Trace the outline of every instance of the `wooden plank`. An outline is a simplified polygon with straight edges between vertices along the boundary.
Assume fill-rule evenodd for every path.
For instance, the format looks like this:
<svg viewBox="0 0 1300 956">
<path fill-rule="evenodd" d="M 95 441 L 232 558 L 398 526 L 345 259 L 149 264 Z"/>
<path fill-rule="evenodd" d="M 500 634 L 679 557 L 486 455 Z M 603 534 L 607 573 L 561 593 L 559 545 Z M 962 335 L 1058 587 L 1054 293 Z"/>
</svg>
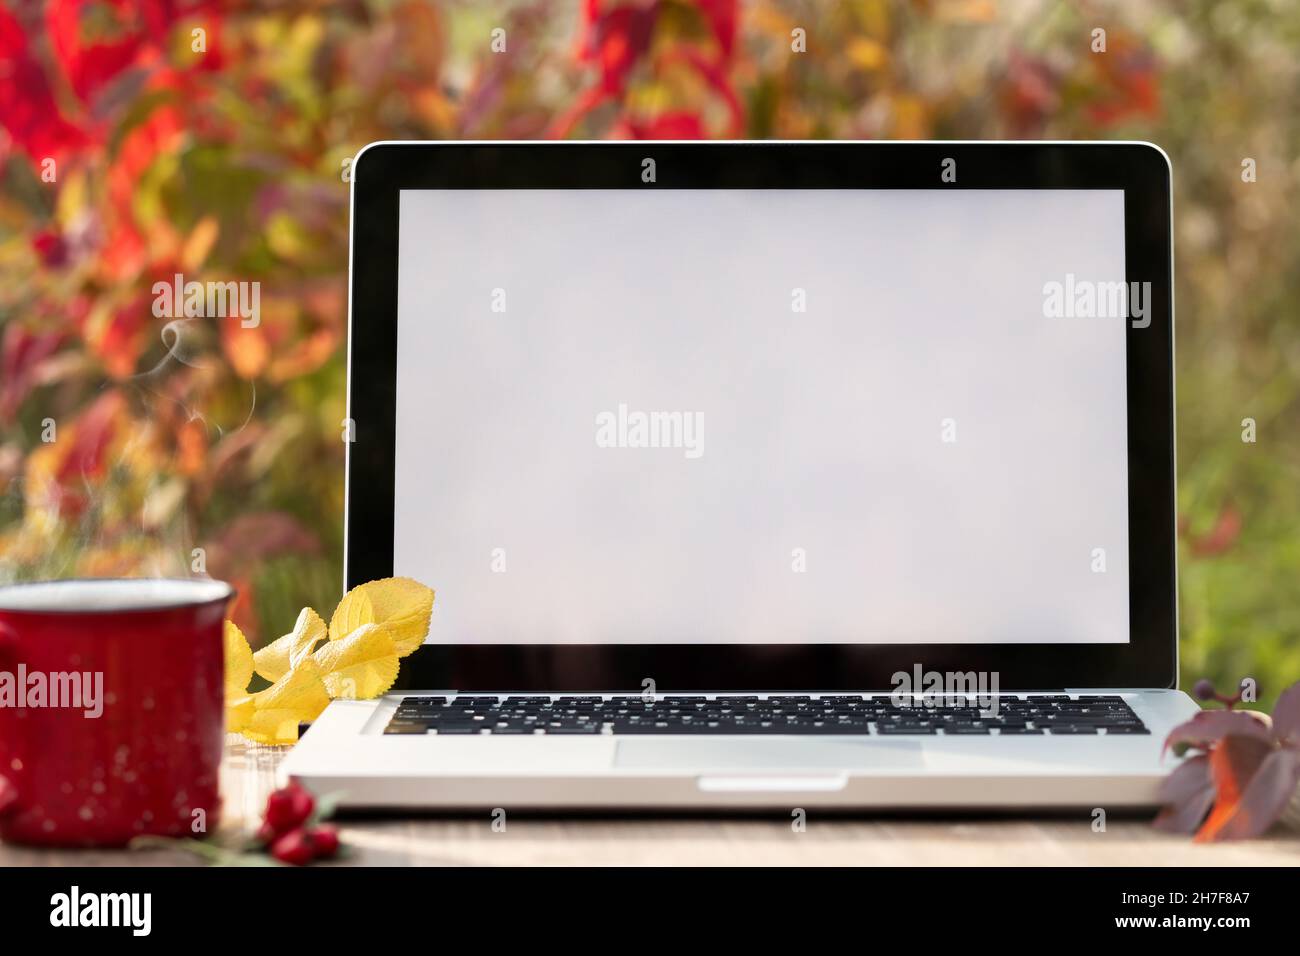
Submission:
<svg viewBox="0 0 1300 956">
<path fill-rule="evenodd" d="M 723 817 L 607 818 L 507 816 L 504 831 L 493 830 L 491 818 L 420 816 L 342 821 L 343 842 L 354 849 L 348 864 L 440 866 L 485 865 L 879 865 L 1216 866 L 1300 865 L 1300 834 L 1280 829 L 1263 840 L 1208 846 L 1155 832 L 1143 819 L 1110 820 L 1104 833 L 1093 832 L 1090 817 L 969 819 L 809 815 L 804 832 L 796 832 L 783 812 L 772 817 Z M 224 828 L 253 828 L 269 791 L 276 785 L 276 769 L 285 749 L 247 745 L 232 737 L 223 771 Z M 111 851 L 43 850 L 0 845 L 0 866 L 182 865 L 196 862 L 187 854 L 165 851 Z"/>
</svg>

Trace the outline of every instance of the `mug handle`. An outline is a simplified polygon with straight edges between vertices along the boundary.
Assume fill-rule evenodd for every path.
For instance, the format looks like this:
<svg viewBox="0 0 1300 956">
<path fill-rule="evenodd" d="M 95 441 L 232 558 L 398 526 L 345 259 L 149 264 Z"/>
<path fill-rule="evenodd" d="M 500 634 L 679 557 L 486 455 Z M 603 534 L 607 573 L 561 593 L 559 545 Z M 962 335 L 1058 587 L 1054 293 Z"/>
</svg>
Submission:
<svg viewBox="0 0 1300 956">
<path fill-rule="evenodd" d="M 0 670 L 6 670 L 16 676 L 16 659 L 17 635 L 10 626 L 0 620 Z M 19 795 L 16 785 L 4 775 L 5 766 L 0 763 L 0 817 L 4 816 L 17 802 Z"/>
</svg>

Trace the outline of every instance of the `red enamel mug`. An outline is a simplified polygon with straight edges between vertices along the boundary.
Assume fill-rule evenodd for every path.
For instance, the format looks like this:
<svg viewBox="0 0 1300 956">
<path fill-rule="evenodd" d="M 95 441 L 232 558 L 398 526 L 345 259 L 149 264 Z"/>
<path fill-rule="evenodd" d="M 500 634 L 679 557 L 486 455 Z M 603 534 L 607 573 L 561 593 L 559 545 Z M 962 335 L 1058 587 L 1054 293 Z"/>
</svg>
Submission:
<svg viewBox="0 0 1300 956">
<path fill-rule="evenodd" d="M 43 846 L 122 846 L 139 835 L 201 836 L 216 829 L 219 813 L 218 781 L 223 744 L 223 618 L 234 589 L 224 582 L 205 579 L 83 579 L 0 586 L 0 839 Z"/>
</svg>

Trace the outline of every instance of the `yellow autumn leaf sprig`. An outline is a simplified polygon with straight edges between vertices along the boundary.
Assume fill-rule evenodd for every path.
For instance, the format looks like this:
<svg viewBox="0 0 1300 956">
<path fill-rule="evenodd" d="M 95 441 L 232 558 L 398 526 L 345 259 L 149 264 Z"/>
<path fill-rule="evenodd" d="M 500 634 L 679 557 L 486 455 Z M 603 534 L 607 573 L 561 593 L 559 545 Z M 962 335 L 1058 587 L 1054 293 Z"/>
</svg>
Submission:
<svg viewBox="0 0 1300 956">
<path fill-rule="evenodd" d="M 396 681 L 401 659 L 419 648 L 428 632 L 434 596 L 433 590 L 410 578 L 395 577 L 364 583 L 347 592 L 327 624 L 313 608 L 303 608 L 292 630 L 254 653 L 244 635 L 232 621 L 225 621 L 225 688 L 227 729 L 260 744 L 292 744 L 298 739 L 298 724 L 315 720 L 332 699 L 371 699 L 386 693 Z M 251 695 L 247 689 L 254 672 L 273 683 L 265 689 Z"/>
</svg>

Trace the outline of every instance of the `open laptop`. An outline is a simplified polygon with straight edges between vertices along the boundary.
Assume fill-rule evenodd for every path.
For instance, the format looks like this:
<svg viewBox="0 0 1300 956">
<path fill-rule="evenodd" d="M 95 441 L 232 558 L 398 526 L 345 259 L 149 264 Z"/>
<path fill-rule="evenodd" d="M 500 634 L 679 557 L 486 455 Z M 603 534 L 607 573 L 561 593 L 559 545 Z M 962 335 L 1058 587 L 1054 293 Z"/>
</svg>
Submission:
<svg viewBox="0 0 1300 956">
<path fill-rule="evenodd" d="M 346 584 L 405 574 L 437 590 L 428 643 L 402 664 L 403 687 L 379 700 L 333 702 L 286 759 L 287 773 L 354 806 L 475 808 L 1114 807 L 1150 805 L 1175 760 L 1160 753 L 1166 731 L 1197 709 L 1177 688 L 1170 168 L 1163 151 L 1144 143 L 375 143 L 353 162 Z"/>
</svg>

